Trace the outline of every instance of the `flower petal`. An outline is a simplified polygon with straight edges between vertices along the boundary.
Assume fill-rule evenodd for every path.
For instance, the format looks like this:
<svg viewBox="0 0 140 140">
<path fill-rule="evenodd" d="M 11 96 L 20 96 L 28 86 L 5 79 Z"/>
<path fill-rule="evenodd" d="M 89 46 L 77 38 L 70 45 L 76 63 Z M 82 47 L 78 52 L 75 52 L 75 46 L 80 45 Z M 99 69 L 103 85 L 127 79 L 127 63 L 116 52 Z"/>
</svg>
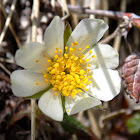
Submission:
<svg viewBox="0 0 140 140">
<path fill-rule="evenodd" d="M 53 119 L 58 121 L 62 121 L 63 119 L 63 110 L 61 98 L 61 94 L 59 93 L 56 97 L 53 90 L 51 88 L 50 90 L 44 93 L 39 100 L 38 105 L 41 111 L 46 115 Z"/>
<path fill-rule="evenodd" d="M 92 76 L 91 82 L 92 80 L 92 85 L 88 86 L 87 85 L 88 90 L 88 94 L 92 95 L 94 97 L 99 99 L 103 101 L 107 101 L 112 100 L 115 96 L 119 94 L 121 87 L 121 79 L 118 72 L 119 71 L 107 69 L 101 68 L 103 69 L 96 69 L 91 72 Z"/>
<path fill-rule="evenodd" d="M 45 82 L 44 81 L 43 75 L 41 74 L 32 72 L 28 70 L 17 70 L 13 72 L 10 77 L 11 79 L 11 84 L 12 90 L 14 94 L 15 95 L 19 97 L 24 97 L 31 96 L 45 89 L 49 86 L 49 84 L 47 85 L 36 85 L 36 82 L 41 83 Z"/>
<path fill-rule="evenodd" d="M 47 61 L 50 58 L 47 55 L 46 50 L 45 52 L 45 47 L 41 44 L 37 42 L 31 42 L 27 44 L 18 50 L 17 50 L 15 58 L 16 59 L 16 63 L 20 66 L 26 69 L 31 70 L 35 72 L 40 72 L 40 70 L 46 71 L 46 69 L 49 65 Z M 36 60 L 40 61 L 37 64 Z M 45 58 L 44 56 L 45 54 Z"/>
<path fill-rule="evenodd" d="M 80 96 L 81 95 L 76 95 L 74 98 L 70 97 L 66 97 L 65 100 L 65 108 L 68 115 L 76 114 L 77 113 L 88 109 L 101 104 L 101 101 L 95 98 L 91 97 L 87 94 L 85 92 L 84 97 Z M 82 92 L 81 94 L 83 94 Z"/>
<path fill-rule="evenodd" d="M 88 63 L 85 64 L 91 64 L 91 68 L 90 69 L 93 67 L 94 69 L 96 64 L 96 68 L 102 67 L 112 69 L 116 69 L 114 68 L 118 67 L 119 63 L 119 55 L 117 51 L 112 47 L 110 45 L 104 44 L 100 44 L 96 46 L 92 49 L 91 48 L 92 52 L 87 58 L 91 58 L 94 54 L 95 56 L 95 58 L 89 60 Z"/>
<path fill-rule="evenodd" d="M 45 45 L 48 55 L 52 58 L 54 58 L 55 55 L 54 51 L 55 53 L 56 48 L 58 48 L 62 50 L 64 49 L 64 45 L 63 42 L 64 44 L 63 37 L 63 29 L 62 22 L 60 18 L 61 17 L 55 16 L 54 18 L 46 30 L 44 36 Z"/>
<path fill-rule="evenodd" d="M 97 43 L 102 37 L 107 29 L 108 29 L 108 25 L 102 20 L 96 19 L 87 19 L 89 18 L 81 20 L 72 33 L 68 40 L 67 45 L 69 47 L 71 47 L 71 43 L 76 42 L 77 42 L 76 49 L 79 48 L 83 49 L 87 46 L 91 47 Z"/>
</svg>

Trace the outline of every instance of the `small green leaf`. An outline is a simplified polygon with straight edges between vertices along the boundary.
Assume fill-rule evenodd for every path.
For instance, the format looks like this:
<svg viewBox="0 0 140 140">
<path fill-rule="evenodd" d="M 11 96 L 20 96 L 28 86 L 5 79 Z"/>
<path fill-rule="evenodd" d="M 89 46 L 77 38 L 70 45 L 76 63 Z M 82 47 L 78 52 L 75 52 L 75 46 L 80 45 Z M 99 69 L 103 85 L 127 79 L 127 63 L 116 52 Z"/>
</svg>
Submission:
<svg viewBox="0 0 140 140">
<path fill-rule="evenodd" d="M 62 104 L 63 110 L 64 113 L 65 111 L 65 96 L 63 96 L 61 95 Z"/>
<path fill-rule="evenodd" d="M 49 87 L 44 90 L 41 91 L 31 96 L 26 97 L 24 97 L 28 99 L 29 98 L 33 98 L 38 99 L 47 91 L 51 88 L 52 88 L 52 85 L 49 86 Z"/>
<path fill-rule="evenodd" d="M 77 120 L 73 117 L 72 116 L 68 116 L 65 112 L 64 117 L 64 118 L 62 122 L 61 123 L 61 124 L 64 129 L 65 130 L 69 132 L 71 134 L 78 132 L 76 131 L 81 131 L 85 133 L 89 133 L 88 132 L 85 126 L 83 125 Z"/>
<path fill-rule="evenodd" d="M 66 44 L 70 35 L 71 35 L 72 30 L 68 22 L 66 22 L 66 25 L 64 33 L 64 46 L 66 46 Z"/>
<path fill-rule="evenodd" d="M 140 130 L 140 113 L 138 113 L 132 116 L 132 117 L 127 120 L 126 125 L 128 129 L 129 133 L 134 134 L 139 134 Z"/>
<path fill-rule="evenodd" d="M 107 110 L 101 105 L 99 105 L 95 107 L 98 108 L 102 110 L 103 111 Z"/>
</svg>

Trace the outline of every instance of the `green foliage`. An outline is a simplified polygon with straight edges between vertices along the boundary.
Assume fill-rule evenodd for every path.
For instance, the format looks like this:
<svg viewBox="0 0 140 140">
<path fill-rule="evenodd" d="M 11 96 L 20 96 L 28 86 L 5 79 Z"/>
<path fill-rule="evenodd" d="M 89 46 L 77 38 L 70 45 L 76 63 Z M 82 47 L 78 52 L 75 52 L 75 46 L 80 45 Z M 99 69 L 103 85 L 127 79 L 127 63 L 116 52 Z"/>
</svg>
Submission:
<svg viewBox="0 0 140 140">
<path fill-rule="evenodd" d="M 88 133 L 88 132 L 85 126 L 83 125 L 73 117 L 72 116 L 68 116 L 65 112 L 64 117 L 64 118 L 62 122 L 61 123 L 62 126 L 64 130 L 70 132 L 68 133 L 73 134 L 77 132 L 77 131 L 81 131 L 87 133 Z"/>
<path fill-rule="evenodd" d="M 44 90 L 41 91 L 31 96 L 27 97 L 26 96 L 27 100 L 29 97 L 29 99 L 32 98 L 38 99 L 47 91 L 51 88 L 52 88 L 52 85 L 49 86 L 49 87 Z"/>
<path fill-rule="evenodd" d="M 99 106 L 96 106 L 96 108 L 101 109 L 103 111 L 107 110 L 101 105 L 97 105 Z"/>
<path fill-rule="evenodd" d="M 127 120 L 126 125 L 128 129 L 129 133 L 134 134 L 139 134 L 140 130 L 140 113 L 136 113 L 136 114 L 132 116 L 132 117 Z"/>
<path fill-rule="evenodd" d="M 64 113 L 65 111 L 65 96 L 61 96 L 62 103 L 63 111 Z"/>
<path fill-rule="evenodd" d="M 66 25 L 64 33 L 64 46 L 66 46 L 66 44 L 70 35 L 71 35 L 72 30 L 68 22 L 66 22 Z"/>
</svg>

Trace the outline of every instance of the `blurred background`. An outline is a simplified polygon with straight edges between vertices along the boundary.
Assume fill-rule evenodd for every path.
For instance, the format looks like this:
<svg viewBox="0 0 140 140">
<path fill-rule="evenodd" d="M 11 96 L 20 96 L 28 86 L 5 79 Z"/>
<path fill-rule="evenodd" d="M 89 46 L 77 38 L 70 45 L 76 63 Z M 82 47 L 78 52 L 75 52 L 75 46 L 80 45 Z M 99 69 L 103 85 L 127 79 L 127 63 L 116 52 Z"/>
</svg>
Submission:
<svg viewBox="0 0 140 140">
<path fill-rule="evenodd" d="M 14 70 L 23 69 L 16 65 L 14 58 L 16 50 L 24 44 L 31 40 L 32 16 L 31 16 L 33 4 L 33 0 L 0 0 L 0 140 L 30 140 L 30 128 L 31 123 L 30 114 L 31 108 L 29 99 L 19 98 L 13 95 L 10 85 L 10 75 Z M 73 116 L 66 116 L 62 123 L 56 122 L 45 116 L 41 112 L 36 105 L 36 139 L 39 140 L 108 140 L 140 140 L 140 103 L 135 103 L 139 101 L 140 92 L 133 96 L 126 94 L 127 85 L 122 83 L 122 88 L 120 94 L 111 101 L 109 102 L 103 102 L 103 108 L 95 108 L 85 111 Z M 38 27 L 37 30 L 37 41 L 41 43 L 43 42 L 43 35 L 45 30 L 55 15 L 59 15 L 64 21 L 68 21 L 73 30 L 80 20 L 87 17 L 92 18 L 99 18 L 105 20 L 105 22 L 109 24 L 109 29 L 101 40 L 101 43 L 107 43 L 113 46 L 120 54 L 120 64 L 117 69 L 120 73 L 126 57 L 133 54 L 137 54 L 137 59 L 139 59 L 140 43 L 140 1 L 138 0 L 66 0 L 39 0 L 39 18 L 37 22 Z M 16 8 L 11 12 L 11 6 L 13 2 Z M 8 23 L 8 17 L 12 20 Z M 9 25 L 6 28 L 6 21 Z M 9 16 L 13 11 L 13 15 Z M 123 77 L 123 81 L 125 81 L 125 77 Z"/>
</svg>

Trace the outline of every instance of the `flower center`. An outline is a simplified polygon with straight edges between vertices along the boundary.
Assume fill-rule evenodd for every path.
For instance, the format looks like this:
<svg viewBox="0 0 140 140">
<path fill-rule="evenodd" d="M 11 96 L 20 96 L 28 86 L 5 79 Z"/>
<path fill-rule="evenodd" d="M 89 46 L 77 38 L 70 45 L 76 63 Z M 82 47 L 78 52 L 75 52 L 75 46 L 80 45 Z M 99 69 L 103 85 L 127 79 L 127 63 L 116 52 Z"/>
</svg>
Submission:
<svg viewBox="0 0 140 140">
<path fill-rule="evenodd" d="M 91 65 L 86 63 L 91 59 L 95 57 L 94 54 L 91 58 L 87 59 L 86 58 L 87 55 L 92 53 L 91 49 L 87 54 L 84 55 L 83 53 L 87 48 L 88 50 L 89 46 L 86 46 L 86 48 L 82 50 L 80 48 L 76 50 L 75 46 L 77 45 L 77 42 L 73 43 L 72 44 L 72 45 L 69 49 L 66 45 L 64 54 L 62 54 L 62 50 L 59 50 L 57 47 L 55 53 L 55 58 L 52 60 L 48 60 L 48 62 L 50 65 L 51 66 L 47 68 L 47 72 L 40 71 L 43 75 L 45 83 L 46 82 L 50 82 L 52 85 L 55 92 L 55 95 L 57 95 L 57 92 L 60 92 L 62 96 L 68 96 L 75 97 L 76 94 L 78 94 L 82 96 L 80 92 L 85 91 L 89 90 L 86 88 L 87 85 L 91 83 L 91 81 L 89 80 L 91 77 L 89 74 L 90 69 L 89 71 L 88 67 Z M 36 86 L 37 85 L 40 83 L 36 82 Z M 38 60 L 35 61 L 38 62 Z"/>
</svg>

